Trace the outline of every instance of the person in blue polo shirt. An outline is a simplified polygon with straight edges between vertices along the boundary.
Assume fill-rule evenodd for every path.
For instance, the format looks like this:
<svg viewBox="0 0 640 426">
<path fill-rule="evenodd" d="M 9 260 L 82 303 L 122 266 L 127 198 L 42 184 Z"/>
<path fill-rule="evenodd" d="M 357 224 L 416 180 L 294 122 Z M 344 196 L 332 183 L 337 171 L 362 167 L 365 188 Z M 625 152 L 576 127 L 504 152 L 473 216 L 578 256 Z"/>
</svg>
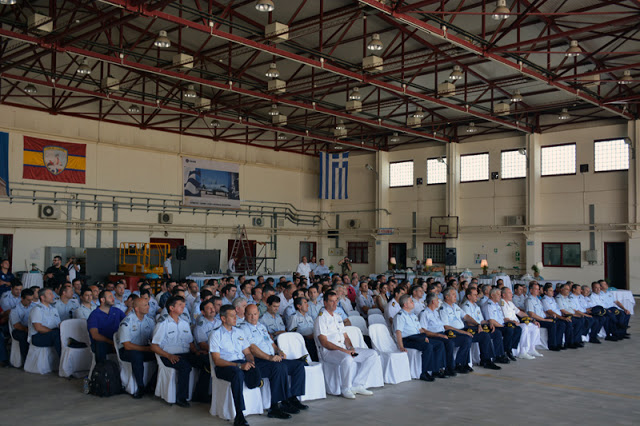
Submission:
<svg viewBox="0 0 640 426">
<path fill-rule="evenodd" d="M 96 363 L 104 361 L 109 353 L 115 353 L 113 338 L 114 333 L 118 331 L 120 323 L 126 316 L 120 309 L 114 307 L 115 302 L 113 293 L 104 289 L 99 295 L 100 306 L 91 313 L 87 320 L 87 325 L 91 340 L 91 348 L 95 355 L 96 359 Z"/>
</svg>

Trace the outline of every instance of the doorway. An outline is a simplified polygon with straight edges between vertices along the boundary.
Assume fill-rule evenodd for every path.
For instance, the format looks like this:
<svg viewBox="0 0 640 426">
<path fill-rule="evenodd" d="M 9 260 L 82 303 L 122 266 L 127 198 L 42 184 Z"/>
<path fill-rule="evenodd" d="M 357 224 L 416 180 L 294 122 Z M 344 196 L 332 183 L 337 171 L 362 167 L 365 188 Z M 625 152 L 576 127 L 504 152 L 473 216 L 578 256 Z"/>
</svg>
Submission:
<svg viewBox="0 0 640 426">
<path fill-rule="evenodd" d="M 626 250 L 626 243 L 622 242 L 604 242 L 604 255 L 605 279 L 610 285 L 619 289 L 628 289 L 627 276 L 627 270 L 626 261 L 627 257 Z"/>
<path fill-rule="evenodd" d="M 0 259 L 5 259 L 9 260 L 10 264 L 10 271 L 13 269 L 12 254 L 13 238 L 13 234 L 0 234 Z"/>
<path fill-rule="evenodd" d="M 317 243 L 313 242 L 301 241 L 300 244 L 300 250 L 299 261 L 301 261 L 302 257 L 306 255 L 308 262 L 311 262 L 312 257 L 316 257 L 316 247 Z"/>
<path fill-rule="evenodd" d="M 170 245 L 170 248 L 172 252 L 179 246 L 185 245 L 184 244 L 184 239 L 174 238 L 150 238 L 150 243 L 165 243 Z"/>
<path fill-rule="evenodd" d="M 407 265 L 406 261 L 406 257 L 407 243 L 389 243 L 389 259 L 395 256 L 396 262 L 396 269 L 405 269 Z"/>
<path fill-rule="evenodd" d="M 247 273 L 252 271 L 255 267 L 256 245 L 256 240 L 246 240 L 249 244 L 249 249 L 250 253 L 244 253 L 241 245 L 240 247 L 238 257 L 240 258 L 236 260 L 235 267 L 236 273 Z M 234 239 L 228 239 L 228 262 L 233 249 L 234 244 L 236 240 Z M 226 265 L 221 265 L 221 270 L 226 271 L 227 269 Z"/>
</svg>

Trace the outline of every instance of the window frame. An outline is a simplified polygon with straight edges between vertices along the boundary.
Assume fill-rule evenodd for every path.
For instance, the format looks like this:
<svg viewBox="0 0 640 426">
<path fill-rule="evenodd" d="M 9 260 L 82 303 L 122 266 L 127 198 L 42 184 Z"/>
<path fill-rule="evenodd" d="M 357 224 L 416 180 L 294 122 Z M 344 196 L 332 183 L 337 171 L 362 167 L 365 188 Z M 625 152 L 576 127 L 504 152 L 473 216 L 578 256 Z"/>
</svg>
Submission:
<svg viewBox="0 0 640 426">
<path fill-rule="evenodd" d="M 446 243 L 442 242 L 423 242 L 423 251 L 424 261 L 426 262 L 427 257 L 426 256 L 426 250 L 427 246 L 439 246 L 442 250 L 442 255 L 441 259 L 437 259 L 431 258 L 434 265 L 435 264 L 443 264 L 445 263 L 446 251 Z"/>
<path fill-rule="evenodd" d="M 582 268 L 582 257 L 581 242 L 542 242 L 542 263 L 545 268 L 549 267 L 552 268 L 556 267 L 573 268 Z M 565 245 L 578 245 L 579 251 L 580 256 L 579 265 L 565 265 L 563 260 L 563 256 L 564 249 L 563 251 Z M 545 251 L 545 245 L 560 245 L 560 260 L 561 264 L 559 265 L 546 264 L 544 255 Z"/>
<path fill-rule="evenodd" d="M 446 185 L 448 182 L 448 163 L 446 163 L 447 160 L 445 156 L 441 157 L 435 157 L 427 158 L 425 165 L 427 170 L 426 171 L 426 175 L 425 180 L 427 185 L 429 186 L 442 185 Z M 443 182 L 433 183 L 429 183 L 428 179 L 429 173 L 429 165 L 428 165 L 430 160 L 434 160 L 437 162 L 439 158 L 444 158 L 445 160 L 445 181 Z"/>
<path fill-rule="evenodd" d="M 475 153 L 460 155 L 460 183 L 488 182 L 491 176 L 490 167 L 490 152 L 479 152 Z M 487 178 L 485 179 L 472 180 L 468 180 L 462 181 L 462 158 L 472 156 L 479 156 L 482 155 L 487 155 Z"/>
<path fill-rule="evenodd" d="M 509 180 L 526 179 L 528 170 L 527 171 L 527 166 L 528 152 L 524 155 L 525 159 L 525 166 L 524 170 L 525 174 L 524 176 L 515 177 L 511 177 L 505 178 L 504 176 L 503 163 L 503 159 L 502 157 L 503 153 L 508 152 L 519 152 L 519 149 L 506 149 L 508 150 L 503 150 L 501 151 L 500 166 L 500 176 L 501 180 Z"/>
<path fill-rule="evenodd" d="M 368 264 L 369 252 L 368 254 L 369 245 L 368 241 L 347 241 L 347 255 L 352 262 L 350 263 L 357 264 Z M 357 262 L 357 256 L 352 256 L 352 250 L 357 251 L 362 251 L 361 256 L 363 256 L 364 260 L 363 262 Z"/>
<path fill-rule="evenodd" d="M 577 142 L 572 142 L 570 143 L 565 143 L 549 145 L 541 146 L 540 157 L 540 177 L 544 178 L 549 177 L 566 176 L 577 175 L 578 169 L 579 169 L 577 159 Z M 543 163 L 542 165 L 543 158 L 542 151 L 546 148 L 551 148 L 561 146 L 568 146 L 571 145 L 575 146 L 575 168 L 574 172 L 566 173 L 550 174 L 546 174 L 548 175 L 543 174 Z"/>
<path fill-rule="evenodd" d="M 415 177 L 415 167 L 414 160 L 401 160 L 403 161 L 399 161 L 391 162 L 389 164 L 389 188 L 406 188 L 415 186 L 413 181 Z M 392 186 L 391 183 L 391 167 L 393 164 L 408 163 L 410 162 L 412 165 L 412 175 L 411 184 L 407 185 L 400 185 Z"/>
<path fill-rule="evenodd" d="M 620 140 L 624 141 L 625 137 L 621 137 L 617 138 L 602 139 L 594 140 L 593 147 L 594 169 L 594 173 L 599 173 L 622 172 L 628 172 L 631 166 L 631 162 L 632 158 L 631 153 L 629 153 L 629 166 L 625 169 L 621 169 L 599 170 L 601 171 L 596 170 L 596 143 L 609 142 Z"/>
</svg>

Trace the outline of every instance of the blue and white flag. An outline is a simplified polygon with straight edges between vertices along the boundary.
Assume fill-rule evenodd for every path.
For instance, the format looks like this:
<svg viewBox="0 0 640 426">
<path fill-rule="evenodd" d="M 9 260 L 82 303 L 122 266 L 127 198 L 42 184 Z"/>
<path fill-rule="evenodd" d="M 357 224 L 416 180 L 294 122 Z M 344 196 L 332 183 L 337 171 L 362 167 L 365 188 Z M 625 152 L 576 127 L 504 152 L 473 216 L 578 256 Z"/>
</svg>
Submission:
<svg viewBox="0 0 640 426">
<path fill-rule="evenodd" d="M 348 152 L 342 153 L 320 153 L 320 182 L 319 199 L 348 199 L 347 187 L 348 173 Z"/>
</svg>

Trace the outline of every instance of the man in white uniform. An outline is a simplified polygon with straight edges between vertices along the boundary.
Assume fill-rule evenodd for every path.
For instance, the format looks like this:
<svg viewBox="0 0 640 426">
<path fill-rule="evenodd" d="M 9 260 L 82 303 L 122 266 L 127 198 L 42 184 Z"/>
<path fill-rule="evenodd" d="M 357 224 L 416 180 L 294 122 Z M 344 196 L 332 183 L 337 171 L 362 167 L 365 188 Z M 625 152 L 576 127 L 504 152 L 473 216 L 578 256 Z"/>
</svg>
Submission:
<svg viewBox="0 0 640 426">
<path fill-rule="evenodd" d="M 297 268 L 296 272 L 302 276 L 309 278 L 312 270 L 310 265 L 307 260 L 307 256 L 303 256 L 302 259 L 301 263 L 297 266 Z"/>
<path fill-rule="evenodd" d="M 528 316 L 515 305 L 513 301 L 513 292 L 507 287 L 503 287 L 501 292 L 502 296 L 501 306 L 505 320 L 505 322 L 510 322 L 518 326 L 522 329 L 522 333 L 518 347 L 515 351 L 518 358 L 528 359 L 532 359 L 536 356 L 542 357 L 543 355 L 539 353 L 535 350 L 535 346 L 540 342 L 540 336 L 539 323 Z"/>
<path fill-rule="evenodd" d="M 338 301 L 338 295 L 332 291 L 328 291 L 323 298 L 324 302 L 324 307 L 319 314 L 314 323 L 314 336 L 321 347 L 322 354 L 321 358 L 327 363 L 340 366 L 341 378 L 341 392 L 343 397 L 350 399 L 355 399 L 355 394 L 372 395 L 373 393 L 365 388 L 365 384 L 375 365 L 379 355 L 374 350 L 363 348 L 354 348 L 345 330 L 344 324 L 340 316 L 335 313 Z"/>
</svg>

